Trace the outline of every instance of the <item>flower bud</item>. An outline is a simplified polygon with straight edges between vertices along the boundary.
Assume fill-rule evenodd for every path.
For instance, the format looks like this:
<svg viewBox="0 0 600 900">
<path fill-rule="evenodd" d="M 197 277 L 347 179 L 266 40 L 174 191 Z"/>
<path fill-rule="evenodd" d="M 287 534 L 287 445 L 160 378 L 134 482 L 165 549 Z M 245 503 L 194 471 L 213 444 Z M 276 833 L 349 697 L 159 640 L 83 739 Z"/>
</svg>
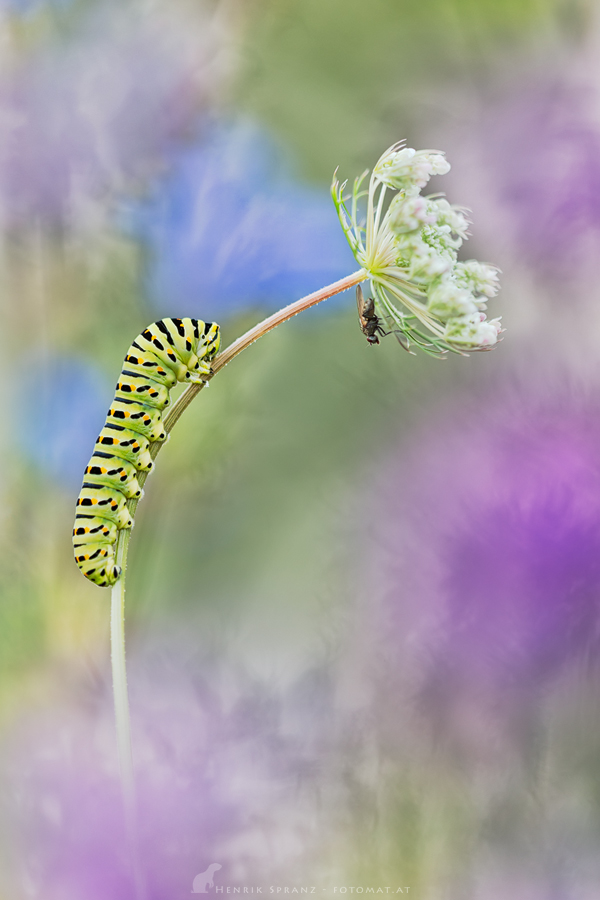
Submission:
<svg viewBox="0 0 600 900">
<path fill-rule="evenodd" d="M 438 151 L 428 150 L 416 151 L 412 148 L 400 148 L 383 155 L 373 170 L 376 178 L 381 182 L 389 187 L 411 193 L 422 189 L 428 182 L 432 175 L 445 174 L 450 170 L 450 165 L 445 158 L 444 154 Z"/>
<path fill-rule="evenodd" d="M 451 320 L 447 323 L 444 335 L 445 339 L 451 344 L 475 347 L 480 346 L 491 346 L 496 343 L 501 330 L 500 318 L 487 321 L 484 313 L 477 313 Z"/>
<path fill-rule="evenodd" d="M 429 205 L 425 198 L 419 195 L 406 197 L 402 195 L 397 195 L 390 205 L 390 230 L 397 235 L 409 233 L 421 228 L 425 224 L 433 224 L 437 218 L 428 209 Z"/>
<path fill-rule="evenodd" d="M 450 279 L 446 279 L 435 285 L 430 291 L 428 297 L 428 311 L 443 321 L 459 317 L 468 316 L 478 313 L 478 306 L 471 292 L 463 289 Z"/>
<path fill-rule="evenodd" d="M 499 287 L 498 280 L 498 274 L 499 270 L 495 267 L 475 260 L 467 260 L 469 261 L 457 263 L 454 274 L 455 279 L 458 285 L 477 294 L 490 298 L 496 295 Z"/>
<path fill-rule="evenodd" d="M 446 235 L 449 243 L 457 249 L 468 236 L 468 228 L 470 223 L 462 208 L 457 206 L 452 206 L 448 201 L 443 198 L 429 201 L 429 210 L 434 217 L 437 228 L 442 234 Z"/>
<path fill-rule="evenodd" d="M 422 239 L 418 238 L 406 244 L 402 252 L 406 254 L 406 249 L 410 248 L 410 260 L 409 277 L 420 282 L 429 282 L 449 274 L 452 270 L 454 263 L 453 257 L 442 248 L 433 247 Z"/>
</svg>

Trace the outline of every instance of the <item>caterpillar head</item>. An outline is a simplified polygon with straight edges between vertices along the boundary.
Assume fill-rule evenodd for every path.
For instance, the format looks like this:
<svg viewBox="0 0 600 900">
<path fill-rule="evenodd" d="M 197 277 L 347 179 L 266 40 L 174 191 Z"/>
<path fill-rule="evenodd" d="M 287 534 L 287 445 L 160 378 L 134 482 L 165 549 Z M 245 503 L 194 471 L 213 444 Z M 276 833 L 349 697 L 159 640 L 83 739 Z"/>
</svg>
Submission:
<svg viewBox="0 0 600 900">
<path fill-rule="evenodd" d="M 204 359 L 211 360 L 216 356 L 220 347 L 221 336 L 219 326 L 215 323 L 205 323 L 205 332 L 206 350 L 203 355 Z"/>
<path fill-rule="evenodd" d="M 121 574 L 122 569 L 118 566 L 114 565 L 107 570 L 103 569 L 100 574 L 104 579 L 104 583 L 97 582 L 102 586 L 107 587 L 114 585 L 113 584 L 117 581 Z"/>
<path fill-rule="evenodd" d="M 196 353 L 200 360 L 206 362 L 212 360 L 216 355 L 220 346 L 220 329 L 218 324 L 214 323 L 204 323 L 204 332 L 199 339 L 196 348 Z"/>
</svg>

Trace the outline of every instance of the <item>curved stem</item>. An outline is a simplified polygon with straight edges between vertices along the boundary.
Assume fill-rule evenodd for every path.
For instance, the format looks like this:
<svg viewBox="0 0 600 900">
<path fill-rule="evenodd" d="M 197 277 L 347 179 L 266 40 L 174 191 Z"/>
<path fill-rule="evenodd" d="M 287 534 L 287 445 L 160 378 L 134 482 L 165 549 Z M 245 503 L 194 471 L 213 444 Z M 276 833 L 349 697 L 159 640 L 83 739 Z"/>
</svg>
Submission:
<svg viewBox="0 0 600 900">
<path fill-rule="evenodd" d="M 124 620 L 125 581 L 130 529 L 120 529 L 116 544 L 115 563 L 122 568 L 122 575 L 112 588 L 111 601 L 111 655 L 115 717 L 122 790 L 128 839 L 131 851 L 138 899 L 143 896 L 143 891 L 136 833 L 136 803 L 126 671 Z M 283 308 L 261 322 L 235 341 L 213 360 L 211 378 L 250 345 L 277 326 L 303 311 L 365 280 L 369 273 L 363 268 L 356 272 Z M 165 431 L 169 434 L 177 421 L 194 398 L 203 388 L 206 382 L 189 385 L 164 417 Z M 150 445 L 151 458 L 156 458 L 164 442 L 156 442 Z M 131 498 L 127 504 L 133 519 L 138 500 Z M 144 483 L 148 473 L 140 472 L 138 478 L 141 487 Z"/>
<path fill-rule="evenodd" d="M 217 356 L 212 366 L 214 375 L 232 360 L 237 355 L 269 331 L 301 312 L 340 292 L 360 283 L 369 277 L 367 270 L 361 269 L 356 272 L 283 308 L 251 329 Z"/>
</svg>

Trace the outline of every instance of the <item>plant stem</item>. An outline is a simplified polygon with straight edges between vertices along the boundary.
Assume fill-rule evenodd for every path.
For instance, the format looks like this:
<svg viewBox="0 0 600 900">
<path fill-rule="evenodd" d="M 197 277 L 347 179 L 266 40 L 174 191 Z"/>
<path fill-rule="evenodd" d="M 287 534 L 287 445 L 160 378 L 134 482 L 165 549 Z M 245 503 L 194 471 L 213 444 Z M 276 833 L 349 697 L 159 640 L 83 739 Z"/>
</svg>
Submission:
<svg viewBox="0 0 600 900">
<path fill-rule="evenodd" d="M 124 620 L 125 581 L 130 529 L 120 529 L 116 544 L 115 564 L 122 569 L 121 576 L 112 588 L 111 599 L 111 655 L 115 717 L 120 773 L 127 834 L 131 852 L 138 899 L 143 896 L 143 892 L 136 831 L 136 802 L 126 670 Z M 211 378 L 247 347 L 277 326 L 303 311 L 365 280 L 369 276 L 365 268 L 360 270 L 283 308 L 261 322 L 235 341 L 213 360 Z M 165 431 L 169 434 L 177 421 L 190 403 L 207 382 L 189 385 L 164 417 Z M 155 442 L 150 445 L 150 453 L 154 459 L 165 442 Z M 133 519 L 139 499 L 130 499 L 127 504 Z M 145 483 L 147 472 L 139 472 L 138 479 L 140 486 Z"/>
<path fill-rule="evenodd" d="M 356 272 L 326 287 L 290 304 L 264 320 L 235 341 L 225 350 L 219 354 L 212 365 L 214 375 L 232 360 L 237 355 L 269 331 L 301 312 L 340 292 L 358 284 L 368 278 L 368 273 L 365 269 L 361 269 Z"/>
<path fill-rule="evenodd" d="M 113 693 L 120 776 L 127 844 L 131 861 L 136 900 L 143 900 L 145 893 L 143 877 L 140 862 L 137 828 L 137 806 L 132 751 L 130 717 L 126 669 L 125 642 L 125 607 L 125 570 L 130 533 L 130 529 L 125 529 L 126 533 L 117 548 L 116 563 L 122 566 L 122 576 L 114 585 L 111 592 L 111 661 L 113 681 Z"/>
</svg>

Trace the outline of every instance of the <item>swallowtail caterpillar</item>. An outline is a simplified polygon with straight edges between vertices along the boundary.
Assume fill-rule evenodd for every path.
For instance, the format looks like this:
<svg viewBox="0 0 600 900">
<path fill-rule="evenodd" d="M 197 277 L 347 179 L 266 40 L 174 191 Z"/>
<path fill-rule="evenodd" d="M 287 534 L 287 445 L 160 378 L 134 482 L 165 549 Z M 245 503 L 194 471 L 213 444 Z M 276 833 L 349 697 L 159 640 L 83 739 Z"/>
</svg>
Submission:
<svg viewBox="0 0 600 900">
<path fill-rule="evenodd" d="M 152 443 L 165 440 L 167 436 L 162 419 L 162 412 L 170 404 L 170 389 L 178 382 L 199 383 L 212 373 L 210 364 L 219 349 L 220 333 L 218 325 L 189 318 L 166 318 L 147 327 L 132 343 L 127 353 L 105 424 L 96 442 L 92 457 L 85 471 L 82 488 L 77 502 L 73 538 L 75 561 L 85 576 L 100 587 L 110 587 L 120 578 L 121 568 L 115 564 L 115 547 L 119 530 L 131 528 L 133 523 L 127 504 L 128 499 L 141 497 L 141 489 L 137 478 L 138 472 L 149 472 L 153 466 L 150 448 Z"/>
</svg>

